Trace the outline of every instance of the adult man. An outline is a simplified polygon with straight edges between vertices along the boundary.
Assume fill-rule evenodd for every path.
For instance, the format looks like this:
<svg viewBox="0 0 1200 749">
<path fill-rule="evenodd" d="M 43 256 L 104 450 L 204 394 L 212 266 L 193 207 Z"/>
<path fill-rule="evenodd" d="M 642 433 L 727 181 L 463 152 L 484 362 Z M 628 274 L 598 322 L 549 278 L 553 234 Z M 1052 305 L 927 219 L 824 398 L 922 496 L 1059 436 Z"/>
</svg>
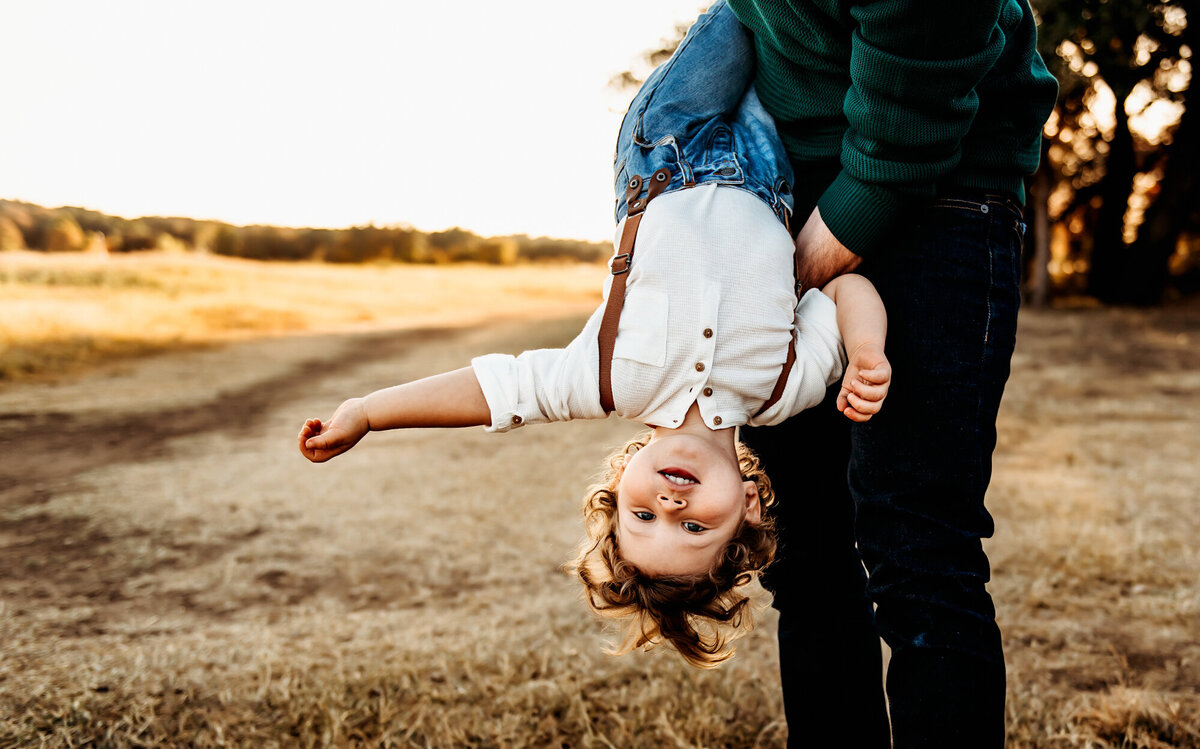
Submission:
<svg viewBox="0 0 1200 749">
<path fill-rule="evenodd" d="M 918 0 L 728 0 L 738 17 L 755 34 L 758 94 L 775 119 L 797 176 L 795 197 L 802 282 L 813 287 L 855 267 L 875 283 L 889 312 L 887 353 L 895 372 L 887 408 L 868 424 L 847 426 L 829 403 L 778 427 L 745 431 L 744 438 L 763 456 L 780 498 L 781 557 L 767 583 L 776 592 L 783 681 L 791 744 L 801 746 L 994 747 L 1003 746 L 1005 679 L 1000 637 L 986 584 L 990 570 L 979 539 L 992 535 L 993 523 L 983 503 L 995 441 L 995 420 L 1014 344 L 1023 225 L 1023 178 L 1037 168 L 1041 127 L 1053 106 L 1057 85 L 1036 53 L 1034 21 L 1026 0 L 979 0 L 967 4 Z M 885 709 L 877 632 L 891 647 Z M 848 708 L 858 714 L 849 725 L 830 720 Z M 846 439 L 829 439 L 835 429 L 850 429 Z"/>
</svg>

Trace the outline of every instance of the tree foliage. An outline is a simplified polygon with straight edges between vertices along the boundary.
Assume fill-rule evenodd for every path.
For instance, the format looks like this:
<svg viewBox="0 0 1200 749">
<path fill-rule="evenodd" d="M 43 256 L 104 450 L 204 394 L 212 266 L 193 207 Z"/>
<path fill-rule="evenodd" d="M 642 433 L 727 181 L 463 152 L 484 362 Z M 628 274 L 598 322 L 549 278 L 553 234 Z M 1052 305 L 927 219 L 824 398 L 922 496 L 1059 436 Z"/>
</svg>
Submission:
<svg viewBox="0 0 1200 749">
<path fill-rule="evenodd" d="M 85 236 L 78 222 L 71 215 L 61 215 L 56 217 L 47 230 L 45 236 L 45 250 L 52 252 L 65 252 L 79 250 L 83 247 Z"/>
<path fill-rule="evenodd" d="M 612 253 L 611 243 L 516 236 L 484 238 L 460 227 L 428 234 L 409 227 L 354 227 L 347 229 L 295 228 L 266 226 L 235 226 L 219 222 L 176 217 L 146 217 L 130 220 L 76 207 L 47 208 L 23 202 L 0 200 L 0 249 L 79 250 L 86 246 L 97 249 L 101 236 L 108 252 L 126 252 L 150 250 L 178 251 L 184 249 L 259 260 L 317 260 L 340 263 L 375 262 L 434 263 L 471 262 L 505 265 L 526 261 L 599 262 Z"/>
<path fill-rule="evenodd" d="M 0 251 L 15 250 L 25 249 L 25 243 L 23 234 L 19 226 L 10 218 L 4 217 L 0 219 Z"/>
</svg>

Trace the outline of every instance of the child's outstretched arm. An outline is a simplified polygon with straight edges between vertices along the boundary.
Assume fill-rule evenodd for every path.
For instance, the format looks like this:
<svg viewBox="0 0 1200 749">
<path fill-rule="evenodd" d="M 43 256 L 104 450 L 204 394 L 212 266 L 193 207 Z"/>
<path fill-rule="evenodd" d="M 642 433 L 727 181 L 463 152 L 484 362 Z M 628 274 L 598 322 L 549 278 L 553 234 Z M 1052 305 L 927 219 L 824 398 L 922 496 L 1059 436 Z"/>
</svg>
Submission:
<svg viewBox="0 0 1200 749">
<path fill-rule="evenodd" d="M 327 423 L 317 419 L 308 419 L 299 434 L 299 448 L 302 454 L 312 462 L 324 462 L 350 449 L 362 439 L 368 431 L 418 427 L 462 427 L 490 424 L 490 410 L 471 366 L 373 392 L 364 398 L 353 398 L 342 403 Z"/>
<path fill-rule="evenodd" d="M 855 274 L 845 274 L 834 279 L 821 290 L 836 303 L 838 324 L 848 356 L 848 361 L 837 403 L 839 409 L 852 421 L 863 422 L 879 411 L 890 384 L 891 367 L 884 353 L 887 321 L 885 309 L 877 291 L 865 277 Z"/>
</svg>

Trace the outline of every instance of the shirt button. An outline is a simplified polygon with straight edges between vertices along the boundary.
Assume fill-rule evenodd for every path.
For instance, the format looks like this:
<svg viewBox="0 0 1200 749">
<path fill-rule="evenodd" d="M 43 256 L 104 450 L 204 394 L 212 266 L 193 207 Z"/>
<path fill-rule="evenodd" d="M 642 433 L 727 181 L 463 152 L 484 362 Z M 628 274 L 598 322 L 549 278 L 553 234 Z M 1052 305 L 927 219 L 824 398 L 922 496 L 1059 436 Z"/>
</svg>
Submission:
<svg viewBox="0 0 1200 749">
<path fill-rule="evenodd" d="M 703 336 L 706 338 L 711 338 L 713 335 L 713 330 L 710 328 L 706 328 L 703 332 Z"/>
<path fill-rule="evenodd" d="M 712 396 L 714 390 L 710 387 L 705 387 L 703 390 L 703 395 L 706 396 Z"/>
<path fill-rule="evenodd" d="M 703 362 L 696 362 L 695 367 L 696 371 L 701 372 L 705 370 L 705 366 Z"/>
<path fill-rule="evenodd" d="M 518 425 L 523 422 L 523 418 L 519 415 L 514 415 L 511 420 L 512 425 Z"/>
<path fill-rule="evenodd" d="M 719 416 L 715 416 L 712 421 L 714 425 L 720 425 L 722 422 L 722 418 Z"/>
</svg>

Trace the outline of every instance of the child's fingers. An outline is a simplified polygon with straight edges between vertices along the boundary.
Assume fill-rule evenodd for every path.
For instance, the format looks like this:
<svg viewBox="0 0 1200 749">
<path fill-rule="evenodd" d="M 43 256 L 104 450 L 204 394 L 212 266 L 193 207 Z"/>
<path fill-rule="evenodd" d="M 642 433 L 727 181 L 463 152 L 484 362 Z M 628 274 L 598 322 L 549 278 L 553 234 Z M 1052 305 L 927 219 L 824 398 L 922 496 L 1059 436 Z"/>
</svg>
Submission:
<svg viewBox="0 0 1200 749">
<path fill-rule="evenodd" d="M 319 419 L 308 419 L 302 427 L 300 433 L 310 435 L 319 434 L 322 429 L 322 425 Z"/>
<path fill-rule="evenodd" d="M 844 386 L 840 390 L 837 402 L 838 410 L 851 420 L 860 423 L 869 420 L 874 412 L 878 412 L 878 404 L 874 404 L 864 400 Z"/>
<path fill-rule="evenodd" d="M 847 400 L 850 406 L 859 413 L 869 416 L 879 412 L 882 404 L 878 401 L 874 401 L 865 399 L 859 396 L 855 392 L 850 392 L 847 396 Z"/>
<path fill-rule="evenodd" d="M 889 381 L 891 373 L 890 367 L 884 366 L 866 370 L 859 370 L 857 374 L 857 379 L 865 383 L 874 385 L 883 384 Z"/>
<path fill-rule="evenodd" d="M 324 434 L 316 435 L 310 437 L 305 441 L 305 445 L 308 449 L 315 450 L 325 449 L 331 446 L 331 436 L 327 433 Z"/>
<path fill-rule="evenodd" d="M 848 406 L 842 410 L 842 413 L 851 420 L 859 423 L 867 421 L 871 418 L 871 414 L 864 414 L 857 412 L 852 406 Z"/>
<path fill-rule="evenodd" d="M 313 443 L 322 438 L 316 437 L 306 442 L 301 451 L 312 463 L 321 463 L 326 461 L 338 454 L 339 450 L 334 447 Z"/>
<path fill-rule="evenodd" d="M 886 384 L 876 385 L 865 384 L 858 380 L 851 380 L 847 386 L 849 391 L 868 401 L 882 401 L 886 395 L 888 389 Z"/>
<path fill-rule="evenodd" d="M 303 456 L 311 461 L 318 462 L 318 458 L 317 451 L 309 446 L 308 442 L 314 438 L 312 427 L 307 422 L 298 435 L 298 447 Z"/>
</svg>

